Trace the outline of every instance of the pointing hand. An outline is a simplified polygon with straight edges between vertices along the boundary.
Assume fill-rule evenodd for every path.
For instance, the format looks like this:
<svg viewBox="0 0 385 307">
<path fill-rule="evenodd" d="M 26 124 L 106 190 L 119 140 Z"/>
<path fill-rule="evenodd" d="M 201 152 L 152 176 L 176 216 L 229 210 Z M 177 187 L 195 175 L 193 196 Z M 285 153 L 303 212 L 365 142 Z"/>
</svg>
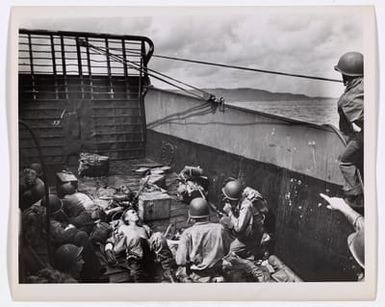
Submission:
<svg viewBox="0 0 385 307">
<path fill-rule="evenodd" d="M 345 208 L 350 208 L 348 204 L 343 200 L 345 199 L 334 197 L 330 197 L 324 194 L 320 193 L 320 196 L 330 204 L 326 207 L 329 209 L 334 210 L 338 210 L 342 212 L 343 212 L 347 209 Z"/>
</svg>

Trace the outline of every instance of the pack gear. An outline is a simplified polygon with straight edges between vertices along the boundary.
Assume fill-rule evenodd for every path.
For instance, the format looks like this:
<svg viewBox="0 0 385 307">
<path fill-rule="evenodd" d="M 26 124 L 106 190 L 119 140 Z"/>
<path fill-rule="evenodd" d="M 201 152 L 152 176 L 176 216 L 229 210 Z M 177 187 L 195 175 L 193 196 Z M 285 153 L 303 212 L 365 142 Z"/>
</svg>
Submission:
<svg viewBox="0 0 385 307">
<path fill-rule="evenodd" d="M 253 261 L 247 259 L 243 259 L 233 252 L 231 252 L 224 257 L 224 271 L 228 280 L 231 281 L 237 281 L 232 279 L 234 278 L 233 271 L 235 271 L 242 274 L 241 279 L 245 280 L 249 280 L 255 282 L 271 282 L 270 273 L 261 266 L 257 266 Z M 230 265 L 226 264 L 229 263 Z"/>
<path fill-rule="evenodd" d="M 191 179 L 198 177 L 203 176 L 203 172 L 202 168 L 199 167 L 201 166 L 196 167 L 190 166 L 185 166 L 183 170 L 181 171 L 180 176 L 185 178 L 186 180 Z"/>
<path fill-rule="evenodd" d="M 208 201 L 202 198 L 195 198 L 190 202 L 189 213 L 189 217 L 192 218 L 205 218 L 209 217 L 209 206 Z"/>
<path fill-rule="evenodd" d="M 90 177 L 99 177 L 108 176 L 109 170 L 109 157 L 96 154 L 97 153 L 80 153 L 78 173 L 81 178 L 85 176 Z"/>
<path fill-rule="evenodd" d="M 235 181 L 230 181 L 226 183 L 226 185 L 222 188 L 222 192 L 225 197 L 226 198 L 230 200 L 237 200 L 241 199 L 243 190 L 242 184 L 237 180 L 233 180 Z"/>
<path fill-rule="evenodd" d="M 261 213 L 267 213 L 268 211 L 268 207 L 266 199 L 263 197 L 261 193 L 256 190 L 249 187 L 246 187 L 243 192 L 242 195 L 244 198 L 249 200 L 253 205 L 256 210 Z"/>
<path fill-rule="evenodd" d="M 198 197 L 202 198 L 207 199 L 209 182 L 207 177 L 203 175 L 203 170 L 199 167 L 189 166 L 185 166 L 179 174 L 178 176 L 179 184 L 178 182 L 177 192 L 179 199 L 183 201 L 184 203 L 189 204 L 191 200 Z"/>
<path fill-rule="evenodd" d="M 361 53 L 357 52 L 348 52 L 344 54 L 340 57 L 340 58 L 337 65 L 334 66 L 335 70 L 346 76 L 357 77 L 363 76 L 363 71 L 364 67 L 363 56 Z"/>
</svg>

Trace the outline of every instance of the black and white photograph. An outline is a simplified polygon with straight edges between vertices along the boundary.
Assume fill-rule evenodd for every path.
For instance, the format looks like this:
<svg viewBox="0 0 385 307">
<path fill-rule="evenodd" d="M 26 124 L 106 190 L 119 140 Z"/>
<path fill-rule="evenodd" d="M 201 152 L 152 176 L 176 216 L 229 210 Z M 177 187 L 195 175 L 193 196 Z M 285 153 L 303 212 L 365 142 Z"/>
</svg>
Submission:
<svg viewBox="0 0 385 307">
<path fill-rule="evenodd" d="M 106 9 L 103 18 L 103 10 L 60 8 L 50 8 L 51 14 L 37 14 L 37 8 L 21 7 L 15 10 L 14 43 L 15 48 L 13 81 L 16 99 L 13 170 L 16 193 L 13 211 L 17 239 L 14 282 L 16 286 L 55 284 L 117 286 L 143 284 L 144 289 L 156 283 L 159 290 L 170 285 L 206 283 L 218 289 L 231 285 L 250 287 L 262 284 L 272 292 L 284 285 L 320 285 L 350 286 L 357 291 L 351 297 L 367 297 L 375 287 L 375 235 L 376 218 L 374 155 L 376 95 L 374 11 L 372 7 L 251 7 Z"/>
</svg>

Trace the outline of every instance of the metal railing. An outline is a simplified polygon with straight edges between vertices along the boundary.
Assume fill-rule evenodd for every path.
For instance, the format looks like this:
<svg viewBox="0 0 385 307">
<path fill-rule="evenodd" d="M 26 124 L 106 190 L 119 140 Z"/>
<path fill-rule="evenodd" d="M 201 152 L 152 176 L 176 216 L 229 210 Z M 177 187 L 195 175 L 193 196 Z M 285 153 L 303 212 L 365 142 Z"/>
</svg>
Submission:
<svg viewBox="0 0 385 307">
<path fill-rule="evenodd" d="M 26 74 L 80 75 L 97 76 L 138 76 L 139 72 L 131 68 L 124 63 L 119 63 L 110 59 L 110 55 L 115 55 L 136 63 L 140 65 L 142 63 L 145 69 L 153 53 L 154 47 L 152 42 L 149 38 L 141 36 L 127 36 L 91 33 L 87 32 L 71 32 L 59 31 L 55 32 L 42 30 L 31 30 L 21 29 L 19 32 L 19 73 Z M 92 45 L 104 48 L 109 51 L 109 54 L 102 55 L 81 44 L 81 39 L 92 44 Z"/>
</svg>

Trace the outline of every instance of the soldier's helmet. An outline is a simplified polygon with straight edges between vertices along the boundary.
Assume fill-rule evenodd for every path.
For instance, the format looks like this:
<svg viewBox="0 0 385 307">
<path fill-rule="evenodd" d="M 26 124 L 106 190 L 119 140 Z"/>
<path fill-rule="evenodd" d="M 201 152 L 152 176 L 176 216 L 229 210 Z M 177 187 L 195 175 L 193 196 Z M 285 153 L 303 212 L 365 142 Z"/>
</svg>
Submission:
<svg viewBox="0 0 385 307">
<path fill-rule="evenodd" d="M 73 244 L 64 244 L 57 249 L 55 253 L 54 258 L 56 268 L 63 272 L 71 272 L 72 269 L 80 257 L 82 253 L 83 249 L 83 247 L 79 247 Z"/>
<path fill-rule="evenodd" d="M 364 68 L 364 63 L 363 56 L 361 53 L 357 52 L 348 52 L 344 54 L 340 57 L 340 58 L 337 65 L 335 65 L 334 69 L 344 75 L 354 77 L 361 77 L 363 76 Z"/>
<path fill-rule="evenodd" d="M 61 189 L 64 195 L 71 195 L 75 193 L 76 191 L 76 189 L 74 185 L 70 182 L 68 182 L 64 183 L 61 187 Z"/>
<path fill-rule="evenodd" d="M 233 180 L 235 181 L 230 181 L 222 188 L 222 192 L 225 197 L 230 200 L 238 200 L 242 198 L 243 189 L 242 184 L 237 180 Z"/>
<path fill-rule="evenodd" d="M 207 200 L 206 200 L 202 198 L 193 198 L 195 199 L 191 200 L 189 207 L 189 217 L 194 219 L 199 218 L 204 218 L 209 217 L 209 206 Z"/>
<path fill-rule="evenodd" d="M 61 200 L 55 195 L 50 193 L 48 198 L 49 200 L 48 205 L 49 203 L 49 208 L 48 208 L 50 215 L 52 215 L 60 211 L 61 210 L 63 205 Z M 45 198 L 46 197 L 44 197 L 41 202 L 41 205 L 45 207 L 47 207 L 47 202 Z"/>
<path fill-rule="evenodd" d="M 361 230 L 361 231 L 350 234 L 347 239 L 349 248 L 351 252 L 355 259 L 362 268 L 364 268 L 365 264 L 365 251 L 364 242 L 365 240 L 364 231 Z"/>
</svg>

